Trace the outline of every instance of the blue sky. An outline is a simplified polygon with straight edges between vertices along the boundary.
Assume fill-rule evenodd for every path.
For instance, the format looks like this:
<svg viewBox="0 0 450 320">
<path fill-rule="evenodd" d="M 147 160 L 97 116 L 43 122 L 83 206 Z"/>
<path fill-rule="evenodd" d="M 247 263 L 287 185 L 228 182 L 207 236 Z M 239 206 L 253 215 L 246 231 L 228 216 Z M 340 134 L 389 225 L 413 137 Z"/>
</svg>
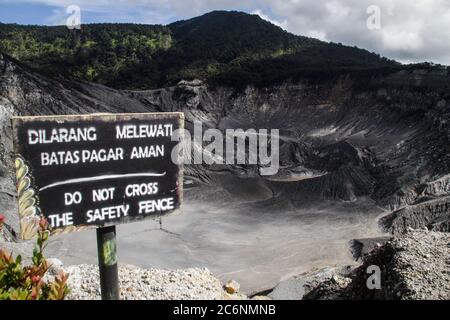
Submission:
<svg viewBox="0 0 450 320">
<path fill-rule="evenodd" d="M 48 25 L 57 25 L 64 24 L 66 18 L 69 14 L 64 10 L 70 5 L 79 5 L 82 15 L 82 23 L 121 22 L 153 24 L 166 24 L 183 19 L 189 18 L 203 14 L 213 10 L 237 10 L 251 13 L 258 10 L 253 4 L 246 5 L 245 1 L 212 1 L 213 2 L 193 0 L 196 4 L 191 6 L 190 1 L 182 0 L 178 1 L 164 0 L 140 0 L 94 1 L 36 0 L 0 0 L 0 22 L 5 23 L 31 24 Z M 266 9 L 270 12 L 270 7 Z"/>
<path fill-rule="evenodd" d="M 65 12 L 64 7 L 40 3 L 25 3 L 23 2 L 15 3 L 7 1 L 0 1 L 0 22 L 5 23 L 31 24 L 46 25 L 58 25 L 63 23 L 65 17 L 69 15 Z M 118 22 L 148 23 L 149 24 L 159 23 L 164 24 L 179 20 L 178 16 L 169 17 L 165 15 L 164 17 L 152 19 L 148 15 L 143 16 L 138 7 L 134 8 L 123 9 L 119 11 L 113 10 L 92 10 L 88 9 L 84 10 L 81 6 L 82 19 L 82 23 Z"/>
<path fill-rule="evenodd" d="M 165 24 L 179 20 L 194 17 L 213 10 L 237 10 L 257 14 L 292 33 L 309 36 L 326 41 L 338 42 L 367 49 L 402 62 L 416 62 L 429 61 L 450 65 L 450 4 L 448 0 L 312 0 L 0 0 L 0 22 L 7 23 L 55 25 L 64 24 L 69 15 L 66 10 L 69 5 L 78 5 L 81 10 L 81 23 L 110 22 L 124 22 L 154 24 Z M 379 28 L 368 29 L 367 22 L 372 17 L 370 9 L 375 5 L 378 10 Z"/>
<path fill-rule="evenodd" d="M 32 24 L 40 24 L 44 23 L 44 17 L 48 16 L 52 14 L 52 7 L 44 5 L 38 4 L 28 4 L 26 5 L 21 3 L 17 4 L 8 4 L 0 3 L 0 22 L 7 23 Z"/>
</svg>

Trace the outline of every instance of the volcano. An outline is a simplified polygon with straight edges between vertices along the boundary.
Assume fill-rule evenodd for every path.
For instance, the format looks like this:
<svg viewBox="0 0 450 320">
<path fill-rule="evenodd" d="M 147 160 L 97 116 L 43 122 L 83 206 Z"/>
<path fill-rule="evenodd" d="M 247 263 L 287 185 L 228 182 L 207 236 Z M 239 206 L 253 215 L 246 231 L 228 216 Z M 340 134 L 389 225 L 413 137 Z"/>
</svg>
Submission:
<svg viewBox="0 0 450 320">
<path fill-rule="evenodd" d="M 275 176 L 261 176 L 257 165 L 186 165 L 185 170 L 185 214 L 153 222 L 119 226 L 119 251 L 122 261 L 143 266 L 174 268 L 205 265 L 222 278 L 233 277 L 240 281 L 247 292 L 267 289 L 282 279 L 314 268 L 351 263 L 352 258 L 347 246 L 350 240 L 405 232 L 408 228 L 450 231 L 450 161 L 450 76 L 448 68 L 426 64 L 403 65 L 365 50 L 293 35 L 255 16 L 234 12 L 214 12 L 203 16 L 165 26 L 89 24 L 78 33 L 59 27 L 39 27 L 0 25 L 0 42 L 17 33 L 33 36 L 37 47 L 63 37 L 69 43 L 66 56 L 25 54 L 19 50 L 20 44 L 3 45 L 0 63 L 0 163 L 0 210 L 8 215 L 8 231 L 4 236 L 14 241 L 17 227 L 10 118 L 15 115 L 44 115 L 61 114 L 183 111 L 187 129 L 192 130 L 196 121 L 202 121 L 204 128 L 227 129 L 280 129 L 280 169 Z M 68 263 L 96 261 L 93 232 L 55 237 L 48 250 Z M 132 38 L 139 36 L 153 44 L 131 53 L 132 46 L 113 46 L 114 57 L 101 49 L 125 37 Z M 108 71 L 115 61 L 122 61 L 114 74 Z M 85 47 L 89 40 L 93 47 Z"/>
</svg>

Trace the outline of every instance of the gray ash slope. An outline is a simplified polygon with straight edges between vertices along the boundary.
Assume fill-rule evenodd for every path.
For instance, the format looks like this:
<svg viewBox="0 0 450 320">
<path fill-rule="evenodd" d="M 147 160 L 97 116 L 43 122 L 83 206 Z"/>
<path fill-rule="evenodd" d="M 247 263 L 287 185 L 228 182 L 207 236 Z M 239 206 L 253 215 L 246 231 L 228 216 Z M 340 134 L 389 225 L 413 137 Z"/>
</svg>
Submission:
<svg viewBox="0 0 450 320">
<path fill-rule="evenodd" d="M 9 118 L 14 115 L 75 114 L 82 113 L 119 112 L 184 111 L 188 129 L 196 119 L 202 121 L 205 127 L 224 129 L 229 128 L 280 129 L 280 172 L 262 182 L 275 195 L 285 197 L 294 203 L 307 200 L 334 199 L 352 201 L 359 197 L 370 197 L 383 207 L 395 211 L 383 220 L 387 228 L 406 229 L 410 220 L 413 227 L 431 226 L 443 231 L 448 229 L 448 196 L 450 192 L 450 126 L 448 121 L 450 113 L 450 77 L 445 70 L 426 71 L 422 70 L 402 71 L 382 77 L 374 77 L 362 83 L 348 75 L 343 75 L 332 80 L 316 83 L 306 78 L 301 81 L 262 89 L 249 87 L 244 92 L 224 87 L 210 89 L 199 81 L 182 82 L 176 87 L 145 91 L 118 91 L 97 84 L 74 82 L 61 78 L 51 79 L 39 75 L 4 56 L 1 60 L 0 94 L 2 113 L 2 172 L 5 179 L 10 179 L 11 165 L 11 137 Z M 257 168 L 249 166 L 193 167 L 187 168 L 187 173 L 203 183 L 214 183 L 214 172 L 225 171 L 250 178 L 260 179 Z M 12 183 L 2 183 L 2 198 L 7 200 L 14 194 Z M 399 227 L 400 219 L 405 226 Z"/>
<path fill-rule="evenodd" d="M 371 211 L 374 205 L 392 212 L 382 219 L 384 228 L 395 233 L 403 233 L 409 227 L 448 231 L 449 224 L 450 162 L 450 126 L 448 122 L 450 111 L 450 77 L 446 70 L 408 70 L 365 78 L 345 74 L 319 82 L 306 78 L 266 88 L 249 87 L 240 91 L 227 87 L 211 88 L 199 81 L 182 82 L 173 87 L 143 91 L 119 91 L 96 84 L 71 81 L 63 78 L 47 78 L 3 55 L 0 60 L 0 117 L 2 124 L 0 131 L 1 164 L 0 193 L 0 210 L 8 216 L 7 238 L 13 238 L 17 225 L 12 168 L 12 149 L 10 117 L 16 115 L 68 114 L 110 112 L 184 111 L 189 129 L 195 120 L 201 120 L 205 127 L 224 129 L 229 128 L 280 129 L 280 171 L 275 177 L 260 177 L 257 166 L 190 166 L 186 168 L 187 179 L 194 186 L 186 190 L 187 199 L 227 203 L 238 201 L 242 212 L 251 212 L 262 215 L 275 211 L 283 212 L 300 208 L 319 208 L 324 201 L 333 201 L 337 212 L 359 215 Z M 225 195 L 212 192 L 217 187 L 227 191 Z"/>
<path fill-rule="evenodd" d="M 282 141 L 280 147 L 282 168 L 279 174 L 266 182 L 274 193 L 284 195 L 293 201 L 309 198 L 330 198 L 351 201 L 358 197 L 369 196 L 386 208 L 397 209 L 420 202 L 427 196 L 429 201 L 448 194 L 448 179 L 450 156 L 448 140 L 450 135 L 448 123 L 449 108 L 447 92 L 450 79 L 446 74 L 439 75 L 417 72 L 394 74 L 382 79 L 371 79 L 364 90 L 354 89 L 356 80 L 343 76 L 330 83 L 311 84 L 307 81 L 262 89 L 249 88 L 240 94 L 223 87 L 210 92 L 205 86 L 182 84 L 175 88 L 143 92 L 129 92 L 128 94 L 154 109 L 162 111 L 181 110 L 185 111 L 188 123 L 198 118 L 215 128 L 279 128 Z M 227 169 L 254 177 L 256 171 L 251 168 L 234 168 Z M 203 170 L 199 178 L 209 181 Z"/>
</svg>

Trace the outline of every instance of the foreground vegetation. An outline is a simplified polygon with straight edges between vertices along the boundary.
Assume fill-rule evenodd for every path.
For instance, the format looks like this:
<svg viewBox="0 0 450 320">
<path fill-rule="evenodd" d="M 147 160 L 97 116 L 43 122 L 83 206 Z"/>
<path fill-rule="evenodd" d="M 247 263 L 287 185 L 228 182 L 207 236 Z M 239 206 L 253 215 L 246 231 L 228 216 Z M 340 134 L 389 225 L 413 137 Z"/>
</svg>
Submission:
<svg viewBox="0 0 450 320">
<path fill-rule="evenodd" d="M 68 275 L 62 272 L 55 277 L 53 281 L 48 281 L 45 277 L 50 267 L 43 254 L 44 249 L 49 236 L 48 223 L 44 218 L 41 218 L 37 235 L 37 245 L 33 252 L 32 260 L 32 264 L 24 266 L 20 255 L 14 258 L 12 253 L 8 252 L 4 249 L 0 248 L 0 300 L 63 300 L 69 291 L 67 284 Z M 0 213 L 0 233 L 5 218 Z"/>
</svg>

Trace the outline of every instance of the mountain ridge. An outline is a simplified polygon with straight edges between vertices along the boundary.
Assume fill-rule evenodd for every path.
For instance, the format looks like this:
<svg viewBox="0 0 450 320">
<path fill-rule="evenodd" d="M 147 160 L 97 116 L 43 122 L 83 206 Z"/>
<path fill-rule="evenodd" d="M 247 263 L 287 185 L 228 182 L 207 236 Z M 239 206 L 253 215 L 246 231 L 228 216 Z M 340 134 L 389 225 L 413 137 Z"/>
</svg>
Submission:
<svg viewBox="0 0 450 320">
<path fill-rule="evenodd" d="M 92 81 L 120 89 L 151 89 L 173 85 L 184 79 L 191 80 L 197 78 L 212 84 L 227 85 L 238 87 L 249 85 L 268 85 L 301 75 L 305 72 L 336 73 L 371 69 L 398 68 L 398 63 L 365 50 L 292 34 L 255 15 L 240 12 L 214 11 L 204 15 L 166 25 L 120 24 L 91 24 L 83 25 L 81 30 L 70 30 L 62 26 L 53 27 L 0 24 L 0 51 L 5 53 L 47 74 L 62 74 L 72 79 Z"/>
</svg>

